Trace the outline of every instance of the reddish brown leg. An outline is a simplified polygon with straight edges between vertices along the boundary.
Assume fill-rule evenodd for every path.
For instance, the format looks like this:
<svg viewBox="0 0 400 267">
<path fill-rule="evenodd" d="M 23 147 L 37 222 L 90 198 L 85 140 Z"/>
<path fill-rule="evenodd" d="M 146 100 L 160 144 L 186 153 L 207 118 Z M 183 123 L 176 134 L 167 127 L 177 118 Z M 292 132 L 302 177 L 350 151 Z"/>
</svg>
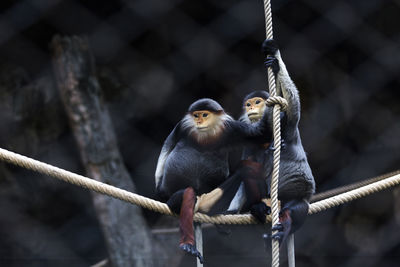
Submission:
<svg viewBox="0 0 400 267">
<path fill-rule="evenodd" d="M 193 222 L 194 208 L 196 201 L 196 196 L 193 188 L 189 187 L 185 189 L 183 195 L 182 204 L 180 212 L 180 231 L 181 237 L 179 247 L 186 252 L 194 256 L 198 257 L 201 263 L 203 263 L 203 258 L 199 251 L 195 248 L 194 231 Z"/>
</svg>

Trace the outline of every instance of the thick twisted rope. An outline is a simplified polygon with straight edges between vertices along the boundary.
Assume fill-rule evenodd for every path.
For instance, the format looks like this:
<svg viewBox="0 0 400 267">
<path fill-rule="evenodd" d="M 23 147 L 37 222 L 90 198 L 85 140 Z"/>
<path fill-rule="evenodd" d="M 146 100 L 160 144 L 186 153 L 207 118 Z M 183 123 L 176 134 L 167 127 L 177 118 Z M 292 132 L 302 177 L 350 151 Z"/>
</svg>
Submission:
<svg viewBox="0 0 400 267">
<path fill-rule="evenodd" d="M 400 184 L 400 173 L 395 174 L 395 175 L 388 177 L 384 179 L 358 188 L 323 200 L 316 202 L 311 204 L 309 210 L 308 214 L 314 214 L 323 211 L 332 207 L 340 205 L 353 200 L 361 198 L 374 193 Z"/>
<path fill-rule="evenodd" d="M 0 148 L 0 159 L 9 163 L 28 169 L 56 178 L 72 184 L 92 190 L 99 193 L 104 194 L 129 203 L 134 204 L 153 211 L 168 215 L 175 215 L 170 210 L 166 204 L 137 194 L 94 180 L 84 176 L 73 173 L 51 165 L 41 162 L 13 152 Z M 254 224 L 258 222 L 250 214 L 237 215 L 225 215 L 213 216 L 211 217 L 197 212 L 194 217 L 195 221 L 200 222 L 218 224 Z"/>
<path fill-rule="evenodd" d="M 311 203 L 315 202 L 334 196 L 356 189 L 375 182 L 380 181 L 397 174 L 400 174 L 400 170 L 399 170 L 391 172 L 368 179 L 358 182 L 340 187 L 334 189 L 328 190 L 324 192 L 313 195 L 311 199 Z"/>
<path fill-rule="evenodd" d="M 271 209 L 272 225 L 278 224 L 279 220 L 278 191 L 279 174 L 280 164 L 281 133 L 280 118 L 280 114 L 281 108 L 280 104 L 276 103 L 273 109 L 273 123 L 274 145 L 275 148 L 273 156 L 273 169 L 272 173 L 270 189 L 271 201 Z M 266 39 L 273 39 L 272 16 L 270 0 L 264 0 L 265 23 L 266 31 Z M 271 68 L 268 68 L 268 78 L 270 98 L 276 100 L 276 86 L 274 74 Z M 279 267 L 279 241 L 272 238 L 272 267 Z M 273 234 L 277 232 L 274 230 Z"/>
<path fill-rule="evenodd" d="M 94 180 L 84 176 L 73 173 L 51 165 L 7 150 L 0 148 L 0 160 L 7 162 L 11 164 L 44 174 L 72 184 L 92 190 L 142 207 L 157 212 L 168 215 L 176 215 L 171 212 L 166 204 L 113 186 Z M 309 214 L 314 214 L 345 203 L 371 194 L 400 184 L 400 173 L 398 170 L 395 175 L 390 176 L 384 179 L 342 194 L 319 201 L 311 204 L 309 210 Z M 220 215 L 211 217 L 200 213 L 195 213 L 195 221 L 204 223 L 223 224 L 257 224 L 258 222 L 251 214 L 235 215 Z M 269 216 L 266 221 L 271 221 Z"/>
</svg>

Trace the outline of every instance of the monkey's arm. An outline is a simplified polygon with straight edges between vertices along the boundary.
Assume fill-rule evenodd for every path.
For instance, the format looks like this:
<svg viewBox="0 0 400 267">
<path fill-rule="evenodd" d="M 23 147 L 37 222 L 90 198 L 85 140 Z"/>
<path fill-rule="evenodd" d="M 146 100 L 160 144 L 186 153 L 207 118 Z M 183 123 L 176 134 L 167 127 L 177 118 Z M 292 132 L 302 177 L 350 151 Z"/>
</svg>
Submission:
<svg viewBox="0 0 400 267">
<path fill-rule="evenodd" d="M 298 91 L 294 83 L 290 77 L 285 65 L 281 57 L 279 49 L 275 55 L 278 61 L 280 69 L 277 74 L 277 84 L 278 92 L 281 91 L 282 95 L 288 102 L 288 107 L 286 111 L 287 118 L 286 119 L 287 126 L 294 131 L 295 128 L 297 128 L 300 118 L 300 100 Z"/>
<path fill-rule="evenodd" d="M 244 122 L 240 121 L 230 121 L 227 126 L 226 131 L 227 137 L 223 139 L 227 143 L 223 145 L 236 146 L 241 146 L 249 144 L 264 144 L 272 141 L 272 130 L 270 126 L 269 128 L 269 123 L 270 117 L 266 112 L 263 117 L 259 122 L 252 124 L 248 124 Z"/>
<path fill-rule="evenodd" d="M 285 130 L 286 135 L 295 134 L 297 133 L 297 128 L 300 118 L 300 100 L 298 91 L 294 83 L 290 77 L 286 67 L 281 57 L 281 55 L 277 45 L 275 41 L 266 39 L 262 46 L 263 51 L 266 57 L 265 63 L 267 67 L 271 67 L 274 72 L 276 76 L 277 93 L 278 95 L 282 94 L 282 97 L 285 98 L 288 103 L 288 107 L 286 111 Z M 286 141 L 293 140 L 295 136 L 286 136 Z"/>
<path fill-rule="evenodd" d="M 164 143 L 159 156 L 155 173 L 155 179 L 156 191 L 157 193 L 164 173 L 164 169 L 165 163 L 169 155 L 176 145 L 178 141 L 181 134 L 181 123 L 179 122 L 172 131 L 169 135 L 164 142 Z"/>
</svg>

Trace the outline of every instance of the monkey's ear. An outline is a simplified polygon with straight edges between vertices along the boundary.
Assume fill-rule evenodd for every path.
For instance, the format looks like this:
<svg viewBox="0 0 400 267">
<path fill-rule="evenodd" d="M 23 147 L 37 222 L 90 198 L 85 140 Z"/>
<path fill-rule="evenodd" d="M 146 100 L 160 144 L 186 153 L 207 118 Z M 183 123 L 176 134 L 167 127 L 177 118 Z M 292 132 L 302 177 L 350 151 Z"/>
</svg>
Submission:
<svg viewBox="0 0 400 267">
<path fill-rule="evenodd" d="M 266 56 L 270 55 L 274 56 L 278 50 L 279 49 L 278 45 L 275 40 L 271 39 L 265 39 L 262 45 L 262 52 L 263 52 L 265 57 L 268 57 Z"/>
</svg>

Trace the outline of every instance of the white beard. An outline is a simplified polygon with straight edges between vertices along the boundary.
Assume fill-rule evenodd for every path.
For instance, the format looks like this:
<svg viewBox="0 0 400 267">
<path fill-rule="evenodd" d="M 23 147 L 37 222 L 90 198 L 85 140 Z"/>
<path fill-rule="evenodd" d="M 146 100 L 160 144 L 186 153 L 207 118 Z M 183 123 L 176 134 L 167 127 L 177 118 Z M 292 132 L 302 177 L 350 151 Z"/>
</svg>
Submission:
<svg viewBox="0 0 400 267">
<path fill-rule="evenodd" d="M 234 118 L 224 113 L 222 115 L 218 115 L 216 122 L 211 127 L 206 130 L 199 130 L 196 126 L 191 114 L 187 114 L 182 120 L 182 128 L 188 131 L 189 135 L 193 137 L 198 143 L 209 143 L 213 141 L 221 135 L 226 126 L 226 122 L 234 120 L 232 119 Z"/>
</svg>

